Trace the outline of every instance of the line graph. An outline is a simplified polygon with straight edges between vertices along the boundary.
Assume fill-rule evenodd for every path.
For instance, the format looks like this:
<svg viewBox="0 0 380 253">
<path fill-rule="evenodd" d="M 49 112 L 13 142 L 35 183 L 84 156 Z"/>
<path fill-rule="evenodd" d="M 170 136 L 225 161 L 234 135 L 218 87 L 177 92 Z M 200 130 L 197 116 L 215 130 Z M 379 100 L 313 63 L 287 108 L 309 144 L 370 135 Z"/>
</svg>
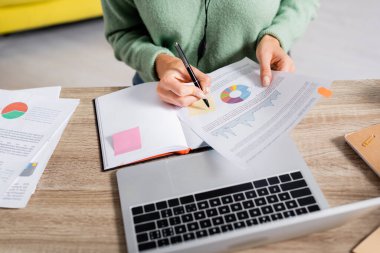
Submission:
<svg viewBox="0 0 380 253">
<path fill-rule="evenodd" d="M 258 105 L 254 107 L 246 112 L 240 115 L 240 116 L 224 125 L 216 129 L 211 132 L 212 135 L 217 137 L 219 136 L 223 137 L 227 139 L 231 136 L 237 136 L 233 129 L 234 128 L 240 125 L 243 125 L 248 127 L 252 127 L 252 123 L 254 123 L 255 119 L 255 114 L 259 111 L 267 107 L 274 106 L 273 101 L 276 100 L 281 93 L 276 90 L 271 94 L 264 100 Z"/>
</svg>

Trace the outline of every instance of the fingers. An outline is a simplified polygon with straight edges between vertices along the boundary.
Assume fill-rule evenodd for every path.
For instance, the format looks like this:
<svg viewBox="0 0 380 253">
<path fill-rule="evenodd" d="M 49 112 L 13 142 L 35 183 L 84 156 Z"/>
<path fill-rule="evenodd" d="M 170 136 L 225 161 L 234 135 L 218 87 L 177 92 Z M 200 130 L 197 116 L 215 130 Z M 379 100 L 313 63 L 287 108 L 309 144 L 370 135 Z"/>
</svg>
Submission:
<svg viewBox="0 0 380 253">
<path fill-rule="evenodd" d="M 295 72 L 296 68 L 295 69 L 295 65 L 293 61 L 290 57 L 286 55 L 277 65 L 276 68 L 276 70 L 280 71 L 291 72 Z"/>
<path fill-rule="evenodd" d="M 192 67 L 194 73 L 197 77 L 201 84 L 202 89 L 204 92 L 204 93 L 208 94 L 210 91 L 211 82 L 211 78 L 207 75 L 202 72 L 196 68 L 194 67 Z"/>
<path fill-rule="evenodd" d="M 271 53 L 263 53 L 258 55 L 258 60 L 260 64 L 260 74 L 262 85 L 266 87 L 267 85 L 268 87 L 270 83 L 272 78 L 271 67 L 271 62 L 272 58 Z"/>
<path fill-rule="evenodd" d="M 174 77 L 169 77 L 162 79 L 160 82 L 163 87 L 168 91 L 170 91 L 176 95 L 180 97 L 193 96 L 204 99 L 206 98 L 206 96 L 203 91 L 196 87 L 192 84 L 188 84 L 181 82 Z"/>
<path fill-rule="evenodd" d="M 190 95 L 186 96 L 179 96 L 169 90 L 163 89 L 162 86 L 158 85 L 157 88 L 157 92 L 161 100 L 167 103 L 182 107 L 186 107 L 190 105 L 199 100 L 199 98 L 195 96 Z"/>
</svg>

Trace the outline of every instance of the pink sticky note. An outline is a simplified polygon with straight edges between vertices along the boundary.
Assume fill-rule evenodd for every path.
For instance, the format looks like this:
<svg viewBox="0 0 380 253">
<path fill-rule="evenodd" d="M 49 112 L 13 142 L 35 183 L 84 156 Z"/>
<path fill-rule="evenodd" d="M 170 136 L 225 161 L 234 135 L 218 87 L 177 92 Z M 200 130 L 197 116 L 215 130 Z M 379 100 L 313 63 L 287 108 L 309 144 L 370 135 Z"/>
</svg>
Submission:
<svg viewBox="0 0 380 253">
<path fill-rule="evenodd" d="M 114 152 L 115 156 L 125 153 L 140 149 L 141 147 L 141 139 L 139 127 L 135 127 L 115 134 L 112 136 Z"/>
</svg>

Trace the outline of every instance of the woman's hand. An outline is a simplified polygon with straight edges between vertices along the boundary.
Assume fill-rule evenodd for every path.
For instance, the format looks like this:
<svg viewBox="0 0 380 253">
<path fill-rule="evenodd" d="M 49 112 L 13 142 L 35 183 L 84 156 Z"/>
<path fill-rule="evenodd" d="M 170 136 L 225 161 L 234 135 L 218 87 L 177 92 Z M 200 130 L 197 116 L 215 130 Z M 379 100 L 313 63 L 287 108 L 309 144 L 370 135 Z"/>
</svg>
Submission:
<svg viewBox="0 0 380 253">
<path fill-rule="evenodd" d="M 194 67 L 192 67 L 193 71 L 201 83 L 202 88 L 205 92 L 193 85 L 192 81 L 182 61 L 178 58 L 163 54 L 157 56 L 155 61 L 156 71 L 160 80 L 157 87 L 157 91 L 160 98 L 165 102 L 182 107 L 188 106 L 201 99 L 205 99 L 210 87 L 210 78 L 205 74 Z"/>
<path fill-rule="evenodd" d="M 260 64 L 260 74 L 263 87 L 264 86 L 268 86 L 271 82 L 272 78 L 271 69 L 279 71 L 294 72 L 295 70 L 295 66 L 293 61 L 281 47 L 279 42 L 276 38 L 269 35 L 265 35 L 260 41 L 257 47 L 256 52 L 256 56 Z"/>
</svg>

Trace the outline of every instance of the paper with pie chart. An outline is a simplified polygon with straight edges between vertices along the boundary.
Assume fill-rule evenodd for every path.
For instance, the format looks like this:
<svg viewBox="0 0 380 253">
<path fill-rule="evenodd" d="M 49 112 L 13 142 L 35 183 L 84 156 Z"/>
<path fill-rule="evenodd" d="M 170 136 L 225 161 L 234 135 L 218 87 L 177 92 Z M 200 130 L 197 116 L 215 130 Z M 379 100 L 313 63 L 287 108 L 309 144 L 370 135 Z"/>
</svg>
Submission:
<svg viewBox="0 0 380 253">
<path fill-rule="evenodd" d="M 328 88 L 331 82 L 303 76 L 281 72 L 273 72 L 273 77 L 270 87 L 261 86 L 259 65 L 246 57 L 245 59 L 217 70 L 209 74 L 212 79 L 210 96 L 215 104 L 215 111 L 211 113 L 199 114 L 195 117 L 189 113 L 189 108 L 180 109 L 178 117 L 190 127 L 209 145 L 224 156 L 244 168 L 248 167 L 255 157 L 282 135 L 289 132 L 302 118 L 321 96 L 317 88 L 322 87 Z"/>
<path fill-rule="evenodd" d="M 73 99 L 47 99 L 32 92 L 12 92 L 0 90 L 0 196 L 2 196 L 21 173 L 26 164 L 30 163 L 40 150 L 49 142 L 53 135 L 70 117 L 79 103 L 79 100 Z M 49 89 L 55 94 L 54 89 Z"/>
</svg>

